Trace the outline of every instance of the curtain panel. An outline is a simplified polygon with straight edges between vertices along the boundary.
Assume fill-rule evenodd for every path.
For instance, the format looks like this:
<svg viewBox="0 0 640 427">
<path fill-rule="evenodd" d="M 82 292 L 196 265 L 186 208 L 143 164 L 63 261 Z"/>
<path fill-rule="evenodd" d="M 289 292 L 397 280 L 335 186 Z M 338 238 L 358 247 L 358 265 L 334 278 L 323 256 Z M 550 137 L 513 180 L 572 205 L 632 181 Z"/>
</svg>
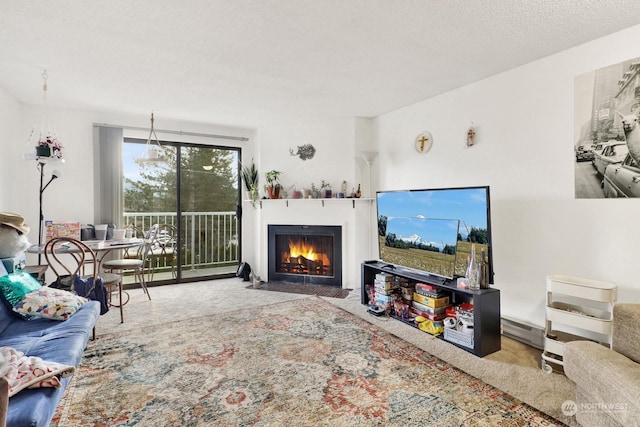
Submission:
<svg viewBox="0 0 640 427">
<path fill-rule="evenodd" d="M 123 207 L 123 166 L 122 162 L 123 150 L 123 129 L 115 127 L 105 127 L 94 124 L 94 157 L 93 161 L 94 167 L 94 224 L 114 224 L 116 228 L 124 228 Z"/>
</svg>

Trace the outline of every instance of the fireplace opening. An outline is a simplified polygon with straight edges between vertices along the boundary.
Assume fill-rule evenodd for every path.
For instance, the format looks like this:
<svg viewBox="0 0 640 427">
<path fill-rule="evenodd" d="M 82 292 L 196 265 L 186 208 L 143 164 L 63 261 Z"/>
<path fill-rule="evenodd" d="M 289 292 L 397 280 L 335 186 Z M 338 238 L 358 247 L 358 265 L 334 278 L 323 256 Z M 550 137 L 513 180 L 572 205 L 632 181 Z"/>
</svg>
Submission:
<svg viewBox="0 0 640 427">
<path fill-rule="evenodd" d="M 276 253 L 280 260 L 276 264 L 276 272 L 328 276 L 333 276 L 333 240 L 332 236 L 300 235 L 289 235 L 284 234 L 276 236 Z"/>
<path fill-rule="evenodd" d="M 342 260 L 341 247 L 341 226 L 279 225 L 268 225 L 269 281 L 283 281 L 334 286 L 342 286 L 341 279 L 341 264 Z"/>
</svg>

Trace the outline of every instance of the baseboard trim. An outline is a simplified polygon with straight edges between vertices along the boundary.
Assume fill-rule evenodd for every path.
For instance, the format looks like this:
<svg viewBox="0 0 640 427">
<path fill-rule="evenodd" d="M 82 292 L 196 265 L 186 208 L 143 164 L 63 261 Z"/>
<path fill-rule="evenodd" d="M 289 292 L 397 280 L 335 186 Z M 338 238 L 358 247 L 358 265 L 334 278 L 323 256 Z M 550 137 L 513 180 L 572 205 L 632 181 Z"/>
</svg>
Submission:
<svg viewBox="0 0 640 427">
<path fill-rule="evenodd" d="M 544 329 L 540 327 L 524 321 L 506 317 L 501 317 L 502 334 L 505 336 L 533 347 L 542 350 L 544 349 Z"/>
</svg>

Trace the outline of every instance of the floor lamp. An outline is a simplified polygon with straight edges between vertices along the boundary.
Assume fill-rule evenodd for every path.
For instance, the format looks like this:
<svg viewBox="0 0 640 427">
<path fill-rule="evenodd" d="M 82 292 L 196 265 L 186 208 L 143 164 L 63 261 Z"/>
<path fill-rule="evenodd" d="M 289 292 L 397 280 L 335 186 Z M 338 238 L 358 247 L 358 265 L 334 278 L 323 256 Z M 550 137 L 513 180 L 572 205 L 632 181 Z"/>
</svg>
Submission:
<svg viewBox="0 0 640 427">
<path fill-rule="evenodd" d="M 372 163 L 378 155 L 378 152 L 374 151 L 362 151 L 361 156 L 367 165 L 368 171 L 368 197 L 371 198 L 372 196 L 372 191 L 371 168 Z M 368 216 L 369 220 L 368 225 L 369 232 L 367 233 L 368 237 L 368 248 L 371 248 L 371 232 L 372 234 L 371 225 L 371 213 L 370 211 Z"/>
<path fill-rule="evenodd" d="M 56 170 L 52 171 L 52 175 L 48 182 L 44 185 L 44 168 L 46 163 L 65 163 L 62 154 L 63 146 L 57 138 L 54 132 L 51 131 L 49 126 L 47 102 L 46 97 L 48 86 L 47 82 L 48 76 L 45 69 L 42 74 L 43 82 L 43 100 L 44 104 L 41 128 L 36 142 L 32 141 L 32 137 L 37 134 L 34 126 L 26 144 L 23 156 L 24 160 L 36 160 L 40 173 L 39 202 L 38 253 L 38 265 L 41 265 L 41 256 L 44 218 L 42 204 L 43 206 L 43 193 L 53 180 L 61 176 L 60 172 Z"/>
<path fill-rule="evenodd" d="M 368 172 L 368 186 L 369 184 L 368 193 L 369 193 L 368 197 L 372 197 L 372 192 L 371 169 L 371 165 L 373 161 L 377 158 L 378 154 L 378 152 L 374 151 L 362 151 L 361 156 L 366 163 L 367 164 Z"/>
<path fill-rule="evenodd" d="M 42 231 L 44 219 L 43 210 L 43 194 L 45 190 L 51 183 L 55 179 L 61 176 L 60 172 L 56 170 L 52 171 L 52 174 L 48 182 L 44 185 L 44 167 L 46 163 L 42 161 L 44 159 L 38 159 L 38 166 L 40 170 L 40 178 L 39 201 L 39 221 L 38 242 L 38 246 L 40 250 L 42 246 Z M 41 265 L 41 252 L 39 249 L 38 256 L 38 265 Z"/>
</svg>

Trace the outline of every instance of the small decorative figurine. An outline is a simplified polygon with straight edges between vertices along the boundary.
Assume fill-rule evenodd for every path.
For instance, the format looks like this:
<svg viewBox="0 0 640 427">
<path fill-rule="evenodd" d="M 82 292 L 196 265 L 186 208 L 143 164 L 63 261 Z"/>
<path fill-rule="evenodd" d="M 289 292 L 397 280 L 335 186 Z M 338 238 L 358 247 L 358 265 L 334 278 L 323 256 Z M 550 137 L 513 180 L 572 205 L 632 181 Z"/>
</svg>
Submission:
<svg viewBox="0 0 640 427">
<path fill-rule="evenodd" d="M 476 132 L 472 121 L 470 126 L 467 132 L 467 146 L 470 147 L 474 145 L 475 143 L 475 138 Z"/>
</svg>

